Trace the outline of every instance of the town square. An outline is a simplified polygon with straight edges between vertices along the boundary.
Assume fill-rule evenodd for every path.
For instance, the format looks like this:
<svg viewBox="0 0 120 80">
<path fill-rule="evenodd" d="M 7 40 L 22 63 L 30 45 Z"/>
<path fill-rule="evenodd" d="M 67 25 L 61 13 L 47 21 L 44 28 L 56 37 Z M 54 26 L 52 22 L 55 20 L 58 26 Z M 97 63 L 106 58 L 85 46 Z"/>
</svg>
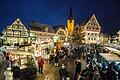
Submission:
<svg viewBox="0 0 120 80">
<path fill-rule="evenodd" d="M 9 1 L 5 0 L 1 0 L 0 3 L 0 80 L 120 80 L 120 14 L 120 9 L 119 0 L 97 0 L 99 1 L 93 0 L 90 1 L 86 0 L 29 0 L 11 0 Z"/>
</svg>

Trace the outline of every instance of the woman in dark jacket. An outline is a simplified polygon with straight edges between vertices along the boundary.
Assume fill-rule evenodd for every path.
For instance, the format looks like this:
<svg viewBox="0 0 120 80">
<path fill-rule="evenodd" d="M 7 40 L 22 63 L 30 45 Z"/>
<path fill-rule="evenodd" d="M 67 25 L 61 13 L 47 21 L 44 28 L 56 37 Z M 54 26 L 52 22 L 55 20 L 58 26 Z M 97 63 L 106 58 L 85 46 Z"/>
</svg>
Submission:
<svg viewBox="0 0 120 80">
<path fill-rule="evenodd" d="M 59 71 L 60 76 L 60 80 L 63 80 L 64 77 L 64 80 L 67 80 L 68 76 L 68 74 L 67 70 L 64 65 L 62 65 Z"/>
<path fill-rule="evenodd" d="M 18 66 L 14 66 L 12 70 L 13 74 L 13 80 L 19 80 L 21 73 L 20 75 L 21 72 L 19 67 Z"/>
<path fill-rule="evenodd" d="M 55 66 L 58 66 L 59 56 L 59 52 L 57 51 L 54 58 L 55 60 Z"/>
<path fill-rule="evenodd" d="M 75 65 L 76 63 L 75 75 L 75 79 L 77 79 L 81 72 L 81 62 L 78 58 L 78 60 L 76 60 Z"/>
</svg>

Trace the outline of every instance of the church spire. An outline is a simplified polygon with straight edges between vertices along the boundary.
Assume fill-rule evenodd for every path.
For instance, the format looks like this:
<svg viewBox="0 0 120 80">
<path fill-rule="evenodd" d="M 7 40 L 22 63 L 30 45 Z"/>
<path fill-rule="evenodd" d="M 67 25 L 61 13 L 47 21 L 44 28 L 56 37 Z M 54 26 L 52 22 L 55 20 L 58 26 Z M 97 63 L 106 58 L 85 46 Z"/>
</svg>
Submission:
<svg viewBox="0 0 120 80">
<path fill-rule="evenodd" d="M 68 19 L 71 20 L 73 20 L 72 9 L 72 5 L 70 8 L 69 15 Z"/>
</svg>

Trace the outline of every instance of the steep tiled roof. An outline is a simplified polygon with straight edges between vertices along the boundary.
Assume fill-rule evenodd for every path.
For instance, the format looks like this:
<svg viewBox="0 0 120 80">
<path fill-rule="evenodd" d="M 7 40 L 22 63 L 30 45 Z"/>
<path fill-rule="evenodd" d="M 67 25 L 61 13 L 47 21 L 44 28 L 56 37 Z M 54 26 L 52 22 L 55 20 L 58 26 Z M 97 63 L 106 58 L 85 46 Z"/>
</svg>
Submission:
<svg viewBox="0 0 120 80">
<path fill-rule="evenodd" d="M 54 29 L 50 26 L 46 24 L 42 24 L 34 21 L 32 21 L 28 24 L 30 25 L 30 30 L 40 31 L 43 32 L 47 32 L 45 31 L 47 27 L 48 28 L 48 32 L 53 33 L 54 31 Z"/>
<path fill-rule="evenodd" d="M 78 22 L 79 26 L 85 26 L 87 24 L 91 17 L 89 17 L 87 18 L 81 22 L 79 24 Z"/>
<path fill-rule="evenodd" d="M 66 26 L 64 25 L 56 25 L 58 26 L 54 26 L 53 28 L 55 32 L 57 32 L 59 28 L 64 29 L 65 31 Z"/>
</svg>

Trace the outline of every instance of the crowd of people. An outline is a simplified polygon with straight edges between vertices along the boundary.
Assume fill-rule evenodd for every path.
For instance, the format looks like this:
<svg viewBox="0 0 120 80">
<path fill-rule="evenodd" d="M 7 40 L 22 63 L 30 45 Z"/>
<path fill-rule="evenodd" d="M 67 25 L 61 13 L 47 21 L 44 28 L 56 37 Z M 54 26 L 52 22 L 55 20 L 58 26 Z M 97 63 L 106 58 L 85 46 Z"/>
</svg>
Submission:
<svg viewBox="0 0 120 80">
<path fill-rule="evenodd" d="M 91 47 L 87 47 L 83 45 L 83 46 L 76 47 L 72 49 L 71 48 L 70 54 L 72 54 L 72 58 L 76 61 L 74 63 L 75 67 L 76 65 L 75 70 L 75 75 L 74 80 L 79 80 L 77 79 L 84 80 L 101 80 L 101 76 L 99 75 L 101 75 L 97 64 L 96 63 L 97 59 L 96 61 L 97 56 L 94 54 L 98 54 L 98 52 L 96 48 L 89 46 Z M 71 58 L 68 54 L 69 54 L 68 51 L 65 50 L 67 49 L 62 48 L 63 50 L 62 57 L 64 62 L 66 59 L 65 59 L 67 56 L 67 60 L 69 58 Z M 65 75 L 63 76 L 67 77 L 69 76 L 66 68 L 66 70 L 64 70 L 63 69 L 63 67 L 61 67 L 60 71 L 60 76 L 63 75 L 63 74 L 62 75 L 61 70 L 62 70 L 64 71 L 62 72 L 65 73 L 67 74 L 64 74 Z M 82 65 L 81 58 L 83 58 L 86 62 L 86 66 L 83 66 L 87 68 L 83 69 L 82 70 Z M 63 61 L 64 67 L 65 65 Z M 65 80 L 67 80 L 66 78 Z M 65 53 L 66 52 L 66 55 Z M 64 53 L 64 56 L 63 54 Z"/>
<path fill-rule="evenodd" d="M 69 70 L 68 70 L 66 65 L 69 60 L 70 59 L 71 59 L 75 62 L 73 63 L 72 63 L 75 67 L 76 68 L 72 71 L 76 72 L 74 74 L 74 80 L 108 80 L 106 76 L 107 71 L 105 66 L 103 66 L 101 67 L 98 63 L 100 57 L 99 56 L 99 50 L 98 48 L 94 46 L 95 47 L 91 46 L 81 45 L 80 46 L 70 47 L 61 47 L 61 49 L 57 49 L 56 52 L 57 53 L 53 53 L 49 54 L 49 65 L 55 65 L 53 66 L 57 67 L 61 66 L 59 70 L 60 80 L 72 80 L 69 78 L 71 78 Z M 40 57 L 42 58 L 39 58 L 37 62 L 38 68 L 38 72 L 41 74 L 45 73 L 43 71 L 45 62 L 44 58 Z M 20 76 L 21 72 L 20 68 L 18 66 L 14 66 L 12 69 L 13 75 L 14 80 L 18 80 Z M 81 60 L 81 59 L 85 59 L 84 60 L 86 63 L 86 65 L 84 65 L 84 68 L 82 68 L 83 64 Z M 9 60 L 8 54 L 7 56 L 6 54 L 6 59 L 10 64 Z M 10 65 L 9 66 L 7 62 L 7 66 L 9 67 Z"/>
</svg>

